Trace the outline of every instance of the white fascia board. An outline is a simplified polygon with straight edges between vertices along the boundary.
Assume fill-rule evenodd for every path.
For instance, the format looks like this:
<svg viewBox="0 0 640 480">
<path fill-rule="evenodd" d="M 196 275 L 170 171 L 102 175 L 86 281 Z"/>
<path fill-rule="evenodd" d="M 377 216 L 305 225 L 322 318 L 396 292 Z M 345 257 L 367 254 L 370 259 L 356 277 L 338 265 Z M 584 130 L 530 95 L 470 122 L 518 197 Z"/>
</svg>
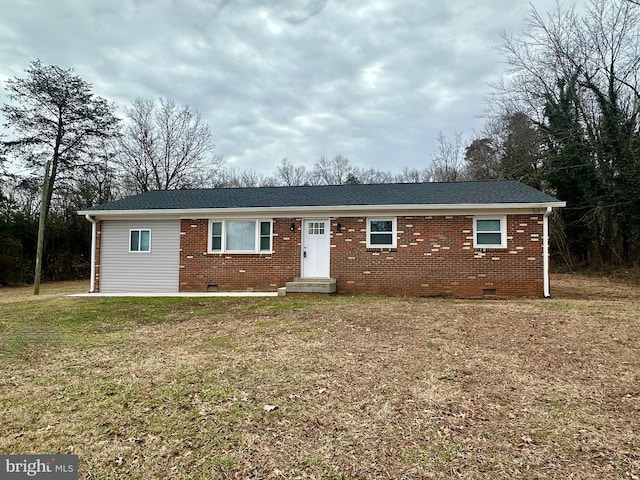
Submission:
<svg viewBox="0 0 640 480">
<path fill-rule="evenodd" d="M 420 204 L 320 206 L 266 207 L 232 208 L 174 209 L 132 210 L 82 210 L 77 214 L 93 216 L 97 219 L 118 218 L 183 218 L 187 219 L 200 218 L 252 217 L 262 216 L 267 217 L 310 217 L 323 216 L 327 217 L 346 216 L 356 216 L 370 214 L 401 215 L 475 215 L 485 213 L 498 214 L 519 213 L 544 213 L 547 207 L 558 208 L 566 206 L 566 202 L 549 202 L 545 203 L 515 203 L 507 204 L 503 203 L 487 204 Z"/>
</svg>

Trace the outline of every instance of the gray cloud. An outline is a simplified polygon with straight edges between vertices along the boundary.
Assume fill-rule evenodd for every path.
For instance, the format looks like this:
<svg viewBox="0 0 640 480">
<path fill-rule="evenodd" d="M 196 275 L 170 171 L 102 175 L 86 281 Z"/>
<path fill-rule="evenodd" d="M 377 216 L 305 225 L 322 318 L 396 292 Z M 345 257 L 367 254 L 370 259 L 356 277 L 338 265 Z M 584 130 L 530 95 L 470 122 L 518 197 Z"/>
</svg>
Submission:
<svg viewBox="0 0 640 480">
<path fill-rule="evenodd" d="M 416 2 L 412 0 L 379 0 L 364 2 L 343 2 L 323 0 L 255 2 L 248 0 L 59 0 L 55 2 L 31 2 L 4 0 L 0 29 L 0 81 L 22 74 L 31 59 L 76 69 L 81 76 L 93 84 L 96 93 L 123 106 L 138 97 L 170 97 L 201 112 L 211 126 L 219 152 L 234 166 L 268 172 L 285 156 L 295 163 L 312 165 L 322 155 L 344 154 L 359 166 L 389 169 L 426 166 L 439 131 L 450 135 L 457 130 L 468 135 L 482 126 L 478 118 L 489 90 L 488 82 L 499 78 L 504 68 L 494 47 L 500 43 L 499 31 L 521 31 L 528 5 L 523 2 L 457 0 L 453 2 Z M 554 8 L 555 0 L 539 0 L 535 6 L 542 11 Z M 7 99 L 1 91 L 0 103 Z"/>
<path fill-rule="evenodd" d="M 304 9 L 304 11 L 302 14 L 298 14 L 290 15 L 284 18 L 285 21 L 293 25 L 301 24 L 318 14 L 324 9 L 329 0 L 310 0 Z"/>
</svg>

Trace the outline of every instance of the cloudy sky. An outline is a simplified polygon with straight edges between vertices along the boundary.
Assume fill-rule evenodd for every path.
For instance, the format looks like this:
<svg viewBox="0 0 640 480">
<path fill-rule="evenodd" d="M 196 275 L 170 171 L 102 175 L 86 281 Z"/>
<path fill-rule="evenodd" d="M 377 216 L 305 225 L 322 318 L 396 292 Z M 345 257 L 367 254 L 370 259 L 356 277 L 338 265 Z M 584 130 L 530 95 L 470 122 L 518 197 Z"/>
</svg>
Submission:
<svg viewBox="0 0 640 480">
<path fill-rule="evenodd" d="M 439 131 L 448 137 L 459 131 L 468 137 L 482 128 L 481 115 L 493 81 L 499 80 L 505 68 L 495 48 L 500 44 L 500 32 L 521 32 L 531 3 L 521 0 L 133 0 L 0 0 L 0 82 L 23 74 L 30 60 L 38 58 L 44 63 L 74 68 L 81 77 L 94 85 L 94 92 L 124 107 L 137 97 L 154 98 L 167 97 L 200 111 L 212 129 L 217 150 L 234 168 L 270 173 L 284 156 L 295 164 L 311 165 L 322 156 L 344 155 L 359 167 L 398 171 L 405 167 L 424 168 L 434 152 Z M 541 13 L 555 8 L 555 0 L 533 0 L 533 4 Z M 1 90 L 0 103 L 6 102 L 5 90 Z"/>
</svg>

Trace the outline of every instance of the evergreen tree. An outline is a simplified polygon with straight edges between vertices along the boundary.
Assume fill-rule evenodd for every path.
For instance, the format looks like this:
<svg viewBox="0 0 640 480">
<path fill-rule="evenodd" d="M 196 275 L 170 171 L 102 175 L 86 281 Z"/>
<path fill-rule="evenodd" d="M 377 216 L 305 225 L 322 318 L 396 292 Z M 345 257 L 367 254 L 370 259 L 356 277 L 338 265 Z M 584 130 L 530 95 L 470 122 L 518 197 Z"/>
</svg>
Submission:
<svg viewBox="0 0 640 480">
<path fill-rule="evenodd" d="M 72 69 L 63 69 L 55 65 L 47 66 L 36 60 L 31 63 L 24 78 L 14 78 L 7 81 L 6 88 L 11 103 L 3 105 L 1 109 L 6 121 L 5 126 L 17 134 L 15 138 L 3 142 L 7 152 L 15 157 L 36 175 L 42 175 L 42 185 L 34 284 L 34 294 L 38 294 L 41 276 L 46 218 L 51 204 L 51 200 L 60 179 L 76 178 L 88 166 L 94 163 L 89 155 L 90 149 L 96 140 L 115 136 L 119 122 L 113 113 L 114 107 L 105 100 L 91 93 L 91 85 L 74 73 Z"/>
</svg>

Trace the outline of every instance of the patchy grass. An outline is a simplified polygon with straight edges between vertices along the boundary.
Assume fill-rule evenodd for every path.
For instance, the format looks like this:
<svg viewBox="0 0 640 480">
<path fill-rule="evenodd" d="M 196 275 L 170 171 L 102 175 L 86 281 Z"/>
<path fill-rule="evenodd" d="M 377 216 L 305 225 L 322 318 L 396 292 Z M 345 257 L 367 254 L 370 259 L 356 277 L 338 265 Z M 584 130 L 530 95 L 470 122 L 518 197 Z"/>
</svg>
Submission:
<svg viewBox="0 0 640 480">
<path fill-rule="evenodd" d="M 640 477 L 640 288 L 629 284 L 565 274 L 553 279 L 554 300 L 479 301 L 364 297 L 67 299 L 61 293 L 81 290 L 78 284 L 54 285 L 36 300 L 24 289 L 0 289 L 0 453 L 63 453 L 79 455 L 81 479 L 333 478 L 338 479 L 383 478 L 565 478 L 569 479 L 636 478 Z"/>
<path fill-rule="evenodd" d="M 89 281 L 66 281 L 64 282 L 50 282 L 42 283 L 40 289 L 40 296 L 33 296 L 33 285 L 28 285 L 17 287 L 6 287 L 0 286 L 0 303 L 9 302 L 14 302 L 20 300 L 39 301 L 46 300 L 66 294 L 87 292 L 89 288 Z"/>
</svg>

